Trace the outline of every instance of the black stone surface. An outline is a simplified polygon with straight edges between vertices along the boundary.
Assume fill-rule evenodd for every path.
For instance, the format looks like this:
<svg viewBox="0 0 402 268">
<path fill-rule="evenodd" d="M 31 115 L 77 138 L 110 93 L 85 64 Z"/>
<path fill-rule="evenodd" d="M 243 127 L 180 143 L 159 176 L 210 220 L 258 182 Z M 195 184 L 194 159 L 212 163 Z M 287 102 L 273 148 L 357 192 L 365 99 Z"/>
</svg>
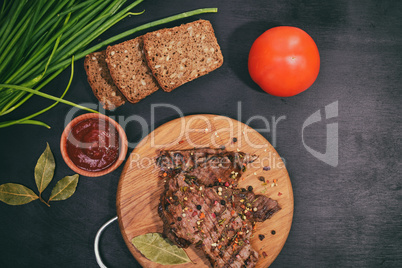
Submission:
<svg viewBox="0 0 402 268">
<path fill-rule="evenodd" d="M 203 15 L 169 24 L 173 26 L 200 18 L 207 19 L 212 22 L 225 59 L 223 66 L 210 74 L 184 85 L 170 93 L 159 91 L 135 105 L 128 104 L 107 115 L 138 116 L 144 119 L 150 131 L 152 105 L 163 103 L 177 106 L 184 114 L 209 113 L 225 115 L 246 123 L 252 117 L 258 115 L 268 119 L 272 128 L 272 117 L 287 116 L 277 124 L 276 132 L 262 132 L 285 160 L 293 185 L 295 204 L 293 225 L 285 246 L 271 267 L 402 267 L 402 179 L 401 173 L 402 30 L 402 1 L 348 1 L 344 0 L 332 1 L 261 1 L 170 1 L 148 0 L 141 4 L 135 11 L 145 10 L 144 15 L 127 18 L 102 35 L 101 40 L 135 26 L 170 15 L 202 7 L 219 7 L 219 13 Z M 121 168 L 101 178 L 81 177 L 75 194 L 66 201 L 52 203 L 50 209 L 38 201 L 22 206 L 9 206 L 0 202 L 0 267 L 98 267 L 93 250 L 95 234 L 102 224 L 116 215 L 115 198 Z M 317 80 L 310 89 L 299 95 L 289 98 L 274 97 L 265 93 L 250 79 L 247 69 L 248 52 L 254 40 L 267 29 L 281 25 L 297 26 L 308 32 L 316 42 L 321 56 L 321 69 Z M 0 183 L 13 182 L 35 188 L 33 169 L 48 141 L 53 151 L 57 166 L 54 180 L 42 196 L 48 198 L 51 189 L 60 178 L 73 174 L 60 155 L 59 140 L 65 124 L 65 118 L 71 107 L 59 103 L 54 109 L 36 118 L 49 124 L 52 128 L 48 130 L 42 127 L 23 125 L 0 129 Z M 338 101 L 338 116 L 309 126 L 304 132 L 304 143 L 320 152 L 325 152 L 327 123 L 337 123 L 339 130 L 339 161 L 336 167 L 324 163 L 308 152 L 303 144 L 302 133 L 303 122 L 320 108 L 323 119 L 325 106 Z M 101 254 L 107 267 L 140 267 L 127 249 L 117 224 L 113 223 L 101 238 Z M 66 99 L 79 103 L 97 103 L 86 80 L 82 59 L 77 61 L 74 80 Z M 35 97 L 11 116 L 0 119 L 18 118 L 43 108 L 51 102 Z M 70 71 L 66 70 L 42 91 L 60 96 L 68 81 Z M 179 116 L 173 110 L 157 108 L 155 116 L 155 128 Z M 144 133 L 138 123 L 129 123 L 126 129 L 129 141 L 138 142 Z M 264 121 L 255 119 L 248 123 L 255 129 L 265 128 Z M 237 108 L 240 101 L 241 107 L 240 119 Z"/>
</svg>

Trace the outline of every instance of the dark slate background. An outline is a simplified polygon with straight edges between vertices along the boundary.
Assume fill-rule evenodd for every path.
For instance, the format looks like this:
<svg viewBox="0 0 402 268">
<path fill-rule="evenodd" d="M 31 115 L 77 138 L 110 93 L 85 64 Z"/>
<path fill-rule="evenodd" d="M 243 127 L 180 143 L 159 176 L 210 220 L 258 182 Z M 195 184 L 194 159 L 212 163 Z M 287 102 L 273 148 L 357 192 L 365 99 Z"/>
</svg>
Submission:
<svg viewBox="0 0 402 268">
<path fill-rule="evenodd" d="M 108 115 L 137 115 L 143 118 L 151 128 L 151 104 L 170 103 L 180 108 L 184 114 L 209 113 L 225 115 L 245 122 L 253 116 L 260 115 L 268 119 L 286 116 L 278 125 L 275 148 L 285 160 L 293 184 L 295 207 L 292 229 L 284 248 L 271 267 L 401 267 L 402 261 L 401 109 L 402 91 L 402 1 L 349 1 L 345 0 L 279 1 L 201 1 L 147 1 L 141 4 L 135 11 L 146 10 L 143 15 L 125 19 L 103 35 L 101 40 L 143 23 L 181 12 L 203 7 L 219 7 L 219 14 L 207 14 L 169 24 L 173 26 L 200 18 L 207 19 L 212 22 L 225 59 L 223 66 L 210 74 L 185 85 L 168 94 L 160 91 L 135 105 L 127 104 Z M 115 199 L 121 167 L 114 172 L 99 178 L 81 177 L 75 194 L 66 201 L 52 203 L 51 209 L 38 201 L 22 206 L 9 206 L 0 202 L 0 267 L 97 267 L 93 250 L 93 241 L 98 228 L 116 214 Z M 267 29 L 281 25 L 297 26 L 308 32 L 316 42 L 321 56 L 321 69 L 318 78 L 311 88 L 297 96 L 289 98 L 272 97 L 261 90 L 250 79 L 247 69 L 248 52 L 254 40 Z M 16 126 L 0 130 L 0 183 L 13 182 L 35 188 L 33 169 L 48 141 L 56 158 L 55 179 L 43 194 L 46 199 L 57 180 L 73 173 L 65 164 L 60 154 L 59 140 L 64 127 L 65 116 L 71 107 L 61 104 L 38 118 L 52 126 L 50 130 L 37 126 Z M 306 150 L 302 141 L 302 126 L 305 120 L 316 111 L 338 100 L 339 117 L 311 125 L 305 131 L 305 143 L 318 151 L 325 152 L 326 123 L 339 123 L 339 165 L 333 167 L 317 159 Z M 107 267 L 140 267 L 131 255 L 122 238 L 116 222 L 106 230 L 101 240 L 101 253 Z M 79 103 L 97 103 L 87 83 L 82 59 L 77 62 L 74 80 L 66 99 Z M 20 117 L 43 108 L 51 102 L 35 97 L 7 119 Z M 67 83 L 70 71 L 66 70 L 42 91 L 60 96 Z M 156 127 L 178 116 L 173 110 L 158 109 L 155 116 Z M 130 123 L 126 130 L 130 142 L 137 142 L 143 134 L 138 123 Z M 257 129 L 264 127 L 262 120 L 255 120 L 249 125 Z M 262 133 L 271 143 L 274 137 L 272 133 Z M 242 107 L 240 119 L 237 110 L 238 101 Z"/>
</svg>

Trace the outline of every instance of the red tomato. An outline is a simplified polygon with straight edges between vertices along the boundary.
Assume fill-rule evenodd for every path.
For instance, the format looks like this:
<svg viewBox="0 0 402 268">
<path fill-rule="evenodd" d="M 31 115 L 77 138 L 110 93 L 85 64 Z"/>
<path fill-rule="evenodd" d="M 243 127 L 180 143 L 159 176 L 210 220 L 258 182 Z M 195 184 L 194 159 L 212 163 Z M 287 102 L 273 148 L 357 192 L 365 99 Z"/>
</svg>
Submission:
<svg viewBox="0 0 402 268">
<path fill-rule="evenodd" d="M 251 77 L 262 89 L 268 93 L 276 96 L 285 97 L 293 96 L 304 91 L 312 85 L 316 79 L 318 75 L 320 67 L 320 59 L 318 49 L 313 39 L 304 31 L 296 27 L 280 26 L 268 30 L 256 39 L 251 48 L 248 60 L 248 67 Z"/>
</svg>

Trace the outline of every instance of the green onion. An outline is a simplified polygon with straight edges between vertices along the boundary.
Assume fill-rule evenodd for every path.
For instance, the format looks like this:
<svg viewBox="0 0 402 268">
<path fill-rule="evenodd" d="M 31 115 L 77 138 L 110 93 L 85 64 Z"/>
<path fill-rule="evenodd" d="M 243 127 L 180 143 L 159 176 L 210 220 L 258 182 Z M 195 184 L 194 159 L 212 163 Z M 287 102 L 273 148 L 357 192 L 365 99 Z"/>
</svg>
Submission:
<svg viewBox="0 0 402 268">
<path fill-rule="evenodd" d="M 5 84 L 0 84 L 0 87 L 5 87 L 30 93 L 52 100 L 66 104 L 85 110 L 90 111 L 88 112 L 99 113 L 96 111 L 91 109 L 74 103 L 63 99 L 61 98 L 55 97 L 51 95 L 35 90 L 25 87 L 21 86 Z"/>
<path fill-rule="evenodd" d="M 24 124 L 37 125 L 45 127 L 49 129 L 51 128 L 50 126 L 40 121 L 34 120 L 26 120 L 22 121 L 15 124 Z"/>
<path fill-rule="evenodd" d="M 88 0 L 84 1 L 66 0 L 26 0 L 12 1 L 4 1 L 0 9 L 0 69 L 0 116 L 11 113 L 25 103 L 34 95 L 54 100 L 55 103 L 44 109 L 20 119 L 0 123 L 0 128 L 17 124 L 32 124 L 48 127 L 46 124 L 32 119 L 54 107 L 59 102 L 93 112 L 95 111 L 63 99 L 70 86 L 73 75 L 73 61 L 81 59 L 86 55 L 101 49 L 121 39 L 131 36 L 139 31 L 147 29 L 184 18 L 205 13 L 217 12 L 217 8 L 205 8 L 183 13 L 138 26 L 90 47 L 87 46 L 115 24 L 130 15 L 141 15 L 144 11 L 130 12 L 144 0 L 139 0 L 126 4 L 127 0 Z M 70 80 L 66 89 L 60 98 L 47 94 L 38 92 L 71 64 L 72 68 Z"/>
<path fill-rule="evenodd" d="M 49 126 L 44 123 L 29 119 L 35 117 L 49 110 L 58 104 L 59 102 L 64 101 L 63 98 L 69 89 L 71 85 L 73 79 L 74 69 L 74 57 L 72 57 L 71 69 L 71 73 L 68 85 L 67 86 L 61 97 L 54 103 L 46 108 L 38 112 L 24 118 L 7 122 L 4 122 L 0 123 L 0 128 L 2 128 L 16 124 L 29 124 L 26 122 L 33 122 L 33 124 L 45 126 L 45 127 L 50 128 Z M 78 107 L 78 105 L 74 104 L 72 106 Z M 90 109 L 89 111 L 93 112 L 93 110 Z M 70 105 L 72 105 L 69 103 L 65 103 Z M 99 112 L 95 111 L 94 112 L 98 113 Z M 35 92 L 38 93 L 42 93 L 40 92 Z"/>
</svg>

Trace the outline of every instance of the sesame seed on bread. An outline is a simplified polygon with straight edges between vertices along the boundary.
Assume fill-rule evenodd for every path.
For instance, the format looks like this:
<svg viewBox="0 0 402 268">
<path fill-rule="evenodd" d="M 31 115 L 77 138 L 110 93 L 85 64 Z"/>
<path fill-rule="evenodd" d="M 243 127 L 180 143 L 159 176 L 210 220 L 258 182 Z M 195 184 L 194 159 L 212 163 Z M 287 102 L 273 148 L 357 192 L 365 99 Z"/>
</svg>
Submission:
<svg viewBox="0 0 402 268">
<path fill-rule="evenodd" d="M 106 60 L 112 79 L 116 85 L 129 102 L 136 103 L 156 91 L 159 87 L 150 70 L 146 62 L 143 49 L 143 41 L 141 36 L 134 39 L 112 46 L 107 47 L 106 52 Z"/>
<path fill-rule="evenodd" d="M 145 34 L 143 38 L 145 54 L 148 65 L 161 88 L 165 91 L 169 92 L 183 84 L 208 73 L 220 67 L 223 63 L 223 57 L 212 26 L 210 22 L 205 20 L 198 20 L 173 28 L 163 29 Z"/>
<path fill-rule="evenodd" d="M 103 105 L 104 109 L 111 110 L 116 108 L 124 104 L 126 100 L 124 96 L 120 92 L 114 83 L 110 75 L 105 59 L 106 54 L 104 50 L 99 52 L 96 52 L 86 55 L 84 62 L 84 66 L 87 74 L 87 78 L 88 82 L 91 87 L 93 92 L 96 97 Z"/>
</svg>

